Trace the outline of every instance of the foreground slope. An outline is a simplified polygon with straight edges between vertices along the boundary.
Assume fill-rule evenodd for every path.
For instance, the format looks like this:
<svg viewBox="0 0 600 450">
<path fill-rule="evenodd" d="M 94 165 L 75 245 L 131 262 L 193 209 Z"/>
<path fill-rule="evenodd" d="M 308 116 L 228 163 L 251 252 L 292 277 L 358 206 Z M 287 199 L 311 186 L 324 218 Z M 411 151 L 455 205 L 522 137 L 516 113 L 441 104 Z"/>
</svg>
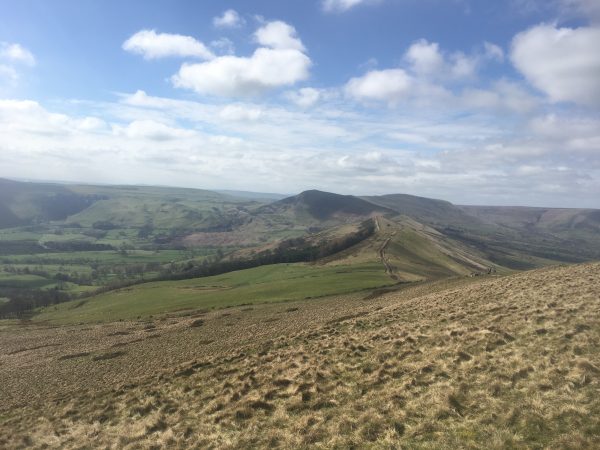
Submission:
<svg viewBox="0 0 600 450">
<path fill-rule="evenodd" d="M 528 271 L 504 277 L 468 277 L 418 286 L 370 300 L 355 296 L 235 308 L 194 317 L 168 317 L 148 322 L 120 322 L 95 326 L 57 328 L 32 326 L 3 328 L 0 343 L 0 384 L 4 391 L 0 406 L 0 447 L 60 448 L 99 447 L 135 448 L 167 445 L 174 448 L 258 448 L 355 447 L 384 448 L 593 448 L 600 438 L 600 354 L 597 347 L 600 339 L 600 263 Z"/>
</svg>

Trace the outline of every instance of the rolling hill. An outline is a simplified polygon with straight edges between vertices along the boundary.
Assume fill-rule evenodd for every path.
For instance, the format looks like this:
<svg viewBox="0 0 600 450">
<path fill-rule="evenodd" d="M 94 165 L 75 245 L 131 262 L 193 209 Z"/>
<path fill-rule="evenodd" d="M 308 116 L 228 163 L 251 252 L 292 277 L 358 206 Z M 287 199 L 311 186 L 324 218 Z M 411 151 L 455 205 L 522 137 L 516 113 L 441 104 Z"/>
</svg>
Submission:
<svg viewBox="0 0 600 450">
<path fill-rule="evenodd" d="M 312 190 L 274 201 L 272 194 L 230 192 L 235 196 L 205 190 L 140 186 L 96 186 L 31 183 L 0 180 L 0 228 L 37 225 L 43 235 L 62 227 L 71 229 L 59 238 L 52 238 L 63 242 L 74 241 L 73 248 L 92 248 L 96 246 L 126 246 L 148 248 L 159 245 L 163 248 L 221 248 L 234 251 L 242 247 L 261 247 L 267 244 L 320 232 L 347 224 L 357 223 L 376 216 L 383 216 L 398 223 L 408 217 L 497 265 L 518 269 L 532 268 L 559 262 L 579 262 L 600 258 L 600 210 L 536 208 L 458 206 L 446 201 L 401 194 L 359 197 Z M 15 243 L 6 241 L 7 254 L 14 248 L 21 252 L 43 249 L 47 239 L 35 240 L 30 233 L 25 240 Z M 111 231 L 107 237 L 100 237 L 104 231 Z M 59 249 L 68 244 L 52 244 Z"/>
<path fill-rule="evenodd" d="M 405 218 L 399 223 L 376 217 L 357 225 L 345 225 L 303 238 L 285 240 L 248 250 L 241 250 L 228 256 L 225 261 L 240 261 L 258 259 L 258 263 L 245 270 L 229 270 L 214 276 L 185 275 L 183 280 L 150 282 L 44 308 L 35 317 L 36 321 L 63 323 L 110 321 L 147 317 L 157 314 L 175 313 L 182 310 L 193 311 L 258 303 L 286 301 L 360 292 L 370 295 L 379 295 L 382 289 L 386 292 L 403 288 L 410 283 L 440 280 L 446 278 L 503 273 L 509 271 L 486 260 L 476 252 L 409 218 Z M 281 255 L 281 259 L 272 259 L 269 264 L 260 264 L 263 253 Z M 299 255 L 302 262 L 284 263 L 281 260 L 297 260 L 290 256 Z"/>
<path fill-rule="evenodd" d="M 600 210 L 590 209 L 564 208 L 509 207 L 495 206 L 460 206 L 459 208 L 471 216 L 475 217 L 486 223 L 504 226 L 509 228 L 537 230 L 554 232 L 587 231 L 596 233 L 600 231 Z"/>
<path fill-rule="evenodd" d="M 47 183 L 29 183 L 0 179 L 0 228 L 6 228 L 20 226 L 40 222 L 66 219 L 71 215 L 82 211 L 104 197 L 97 194 L 86 194 L 74 192 L 66 186 Z"/>
<path fill-rule="evenodd" d="M 257 203 L 253 200 L 239 198 L 206 190 L 143 186 L 116 186 L 64 185 L 48 183 L 31 183 L 0 179 L 0 227 L 4 228 L 52 222 L 63 222 L 68 225 L 91 227 L 100 222 L 115 228 L 139 228 L 149 226 L 153 228 L 171 229 L 179 227 L 186 229 L 228 229 L 244 220 L 244 210 L 246 206 L 252 206 Z"/>
</svg>

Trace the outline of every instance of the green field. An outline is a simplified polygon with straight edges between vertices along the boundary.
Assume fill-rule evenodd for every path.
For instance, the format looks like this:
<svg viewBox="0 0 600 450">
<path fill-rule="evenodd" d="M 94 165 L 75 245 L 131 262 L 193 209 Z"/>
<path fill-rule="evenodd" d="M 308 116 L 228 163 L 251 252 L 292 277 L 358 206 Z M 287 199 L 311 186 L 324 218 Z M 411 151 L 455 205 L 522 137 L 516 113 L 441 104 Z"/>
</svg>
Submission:
<svg viewBox="0 0 600 450">
<path fill-rule="evenodd" d="M 157 282 L 148 283 L 107 293 L 85 300 L 77 300 L 42 309 L 34 320 L 65 324 L 84 322 L 103 322 L 143 318 L 155 315 L 183 310 L 219 308 L 245 304 L 285 301 L 342 294 L 390 285 L 395 282 L 385 275 L 381 265 L 376 263 L 347 266 L 324 267 L 298 263 L 270 265 L 209 277 L 179 281 Z"/>
</svg>

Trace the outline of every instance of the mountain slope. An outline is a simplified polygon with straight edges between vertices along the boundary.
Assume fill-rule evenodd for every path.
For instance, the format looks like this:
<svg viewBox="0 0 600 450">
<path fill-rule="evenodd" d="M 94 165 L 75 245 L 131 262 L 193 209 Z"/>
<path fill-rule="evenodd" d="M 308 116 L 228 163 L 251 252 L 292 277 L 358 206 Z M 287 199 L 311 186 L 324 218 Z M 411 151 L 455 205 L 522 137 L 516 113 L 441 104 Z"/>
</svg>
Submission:
<svg viewBox="0 0 600 450">
<path fill-rule="evenodd" d="M 599 263 L 524 272 L 506 277 L 464 278 L 450 282 L 423 284 L 373 299 L 351 296 L 239 307 L 185 316 L 156 317 L 151 321 L 129 321 L 61 328 L 33 325 L 0 329 L 0 382 L 4 389 L 0 410 L 0 445 L 4 448 L 80 448 L 83 441 L 88 447 L 259 448 L 596 448 L 600 437 L 600 354 L 597 343 L 600 339 Z"/>
<path fill-rule="evenodd" d="M 491 262 L 475 249 L 450 238 L 430 227 L 403 216 L 392 221 L 381 217 L 375 217 L 376 231 L 374 235 L 350 248 L 319 261 L 325 265 L 353 264 L 379 261 L 390 276 L 398 281 L 405 282 L 428 280 L 450 277 L 501 271 L 506 269 Z"/>
</svg>

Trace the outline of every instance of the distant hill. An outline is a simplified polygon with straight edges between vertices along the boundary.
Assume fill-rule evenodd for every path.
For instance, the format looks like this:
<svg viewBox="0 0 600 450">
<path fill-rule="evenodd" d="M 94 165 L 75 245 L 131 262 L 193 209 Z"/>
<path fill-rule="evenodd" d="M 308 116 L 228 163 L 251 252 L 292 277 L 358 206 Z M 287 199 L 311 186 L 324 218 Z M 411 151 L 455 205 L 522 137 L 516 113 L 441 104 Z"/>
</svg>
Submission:
<svg viewBox="0 0 600 450">
<path fill-rule="evenodd" d="M 40 225 L 75 227 L 87 232 L 91 227 L 103 230 L 121 230 L 124 234 L 112 235 L 120 240 L 122 236 L 150 236 L 162 245 L 192 247 L 258 247 L 285 239 L 303 236 L 347 224 L 358 223 L 376 216 L 383 216 L 398 223 L 409 218 L 453 240 L 478 251 L 483 258 L 505 267 L 524 269 L 560 262 L 579 262 L 600 259 L 600 210 L 583 209 L 479 206 L 458 206 L 446 201 L 404 194 L 359 197 L 312 190 L 305 191 L 297 195 L 272 201 L 276 194 L 230 191 L 220 193 L 206 190 L 144 186 L 102 186 L 23 182 L 0 179 L 0 228 Z"/>
<path fill-rule="evenodd" d="M 34 222 L 43 221 L 62 220 L 85 209 L 103 197 L 99 195 L 77 193 L 62 185 L 47 183 L 37 183 L 21 182 L 4 179 L 0 179 L 0 228 L 4 228 L 30 224 Z"/>
<path fill-rule="evenodd" d="M 582 230 L 596 232 L 600 232 L 600 210 L 591 209 L 561 208 L 520 207 L 500 206 L 459 206 L 459 208 L 471 216 L 475 217 L 486 223 L 500 225 L 508 227 L 546 230 L 560 232 L 571 230 Z"/>
<path fill-rule="evenodd" d="M 260 214 L 277 214 L 295 218 L 303 222 L 310 221 L 324 222 L 333 220 L 341 222 L 354 221 L 358 219 L 371 217 L 378 214 L 393 214 L 394 211 L 384 206 L 377 205 L 361 198 L 350 195 L 343 195 L 315 190 L 307 190 L 295 196 L 286 198 L 262 207 L 256 212 Z"/>
<path fill-rule="evenodd" d="M 252 192 L 250 191 L 226 190 L 215 190 L 214 192 L 227 195 L 234 197 L 262 202 L 274 201 L 282 199 L 288 197 L 287 195 L 275 193 Z"/>
<path fill-rule="evenodd" d="M 478 249 L 486 258 L 498 264 L 517 269 L 524 269 L 542 266 L 556 262 L 580 262 L 600 258 L 600 229 L 599 224 L 600 210 L 523 207 L 459 206 L 446 201 L 402 194 L 390 195 L 362 197 L 372 203 L 387 207 L 427 225 L 455 240 Z"/>
<path fill-rule="evenodd" d="M 404 194 L 388 194 L 390 195 L 372 196 L 366 196 L 361 198 L 376 205 L 395 211 L 396 213 L 408 216 L 418 221 L 432 225 L 447 226 L 451 224 L 456 225 L 473 224 L 473 222 L 479 223 L 480 221 L 467 213 L 459 207 L 447 201 L 416 196 Z"/>
<path fill-rule="evenodd" d="M 0 179 L 0 228 L 4 228 L 59 221 L 89 227 L 102 222 L 104 227 L 125 228 L 134 228 L 147 227 L 169 229 L 175 228 L 213 230 L 228 230 L 245 220 L 244 206 L 256 206 L 256 201 L 235 197 L 206 190 L 142 186 L 113 186 L 71 185 L 25 182 Z"/>
</svg>

